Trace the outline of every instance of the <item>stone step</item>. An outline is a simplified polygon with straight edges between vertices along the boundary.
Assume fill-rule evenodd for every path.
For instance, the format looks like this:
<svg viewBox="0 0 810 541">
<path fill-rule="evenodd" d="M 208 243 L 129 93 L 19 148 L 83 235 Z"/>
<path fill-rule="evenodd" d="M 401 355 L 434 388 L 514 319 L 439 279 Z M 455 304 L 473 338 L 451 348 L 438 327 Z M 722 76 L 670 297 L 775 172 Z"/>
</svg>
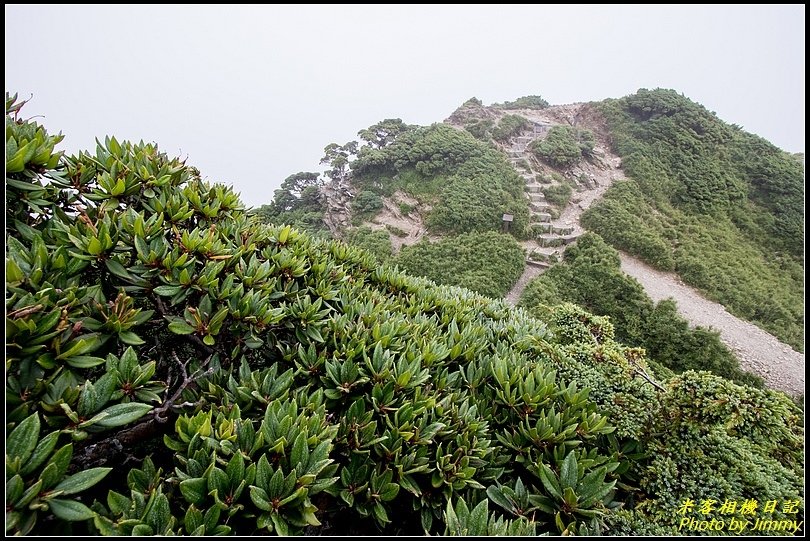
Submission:
<svg viewBox="0 0 810 541">
<path fill-rule="evenodd" d="M 556 236 L 542 236 L 537 238 L 537 242 L 543 247 L 557 247 L 564 246 L 563 238 Z"/>
<path fill-rule="evenodd" d="M 545 196 L 546 195 L 541 192 L 529 192 L 529 197 L 532 202 L 544 202 L 545 200 Z"/>
<path fill-rule="evenodd" d="M 549 203 L 543 202 L 537 202 L 532 201 L 529 204 L 530 211 L 543 212 L 547 211 L 550 207 Z"/>
<path fill-rule="evenodd" d="M 550 234 L 553 232 L 553 228 L 552 224 L 548 223 L 530 223 L 530 229 L 533 234 L 537 236 L 545 234 Z"/>
<path fill-rule="evenodd" d="M 560 259 L 559 250 L 546 248 L 544 252 L 542 248 L 535 248 L 527 255 L 527 261 L 542 262 L 549 264 L 553 264 L 559 262 Z"/>
<path fill-rule="evenodd" d="M 571 235 L 574 230 L 574 226 L 552 226 L 552 230 L 551 233 L 560 235 L 565 236 Z"/>
<path fill-rule="evenodd" d="M 530 193 L 540 193 L 543 187 L 542 185 L 536 184 L 527 184 L 525 188 L 526 191 Z"/>
<path fill-rule="evenodd" d="M 533 217 L 535 221 L 542 222 L 550 222 L 552 218 L 552 215 L 548 213 L 543 212 L 539 212 L 537 213 L 532 214 L 532 219 Z"/>
<path fill-rule="evenodd" d="M 581 235 L 573 235 L 575 234 L 567 235 L 546 234 L 538 236 L 537 241 L 542 247 L 548 247 L 565 246 L 573 243 Z"/>
<path fill-rule="evenodd" d="M 537 259 L 544 260 L 559 261 L 562 257 L 563 252 L 562 248 L 556 247 L 542 247 L 538 246 L 532 250 L 529 255 L 531 257 L 534 253 Z"/>
<path fill-rule="evenodd" d="M 551 262 L 535 260 L 528 258 L 526 260 L 526 264 L 529 265 L 542 268 L 549 268 L 552 264 Z"/>
<path fill-rule="evenodd" d="M 564 235 L 559 233 L 545 233 L 538 236 L 537 239 L 539 241 L 547 241 L 560 240 L 565 242 L 565 244 L 570 244 L 579 238 L 579 236 L 572 233 Z"/>
</svg>

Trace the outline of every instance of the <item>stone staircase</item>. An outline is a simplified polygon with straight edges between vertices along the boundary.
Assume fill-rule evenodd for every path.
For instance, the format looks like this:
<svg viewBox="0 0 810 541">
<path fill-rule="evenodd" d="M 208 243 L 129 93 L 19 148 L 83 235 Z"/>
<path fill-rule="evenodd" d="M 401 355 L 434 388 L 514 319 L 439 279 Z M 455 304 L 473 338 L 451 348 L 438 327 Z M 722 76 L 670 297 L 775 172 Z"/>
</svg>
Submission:
<svg viewBox="0 0 810 541">
<path fill-rule="evenodd" d="M 537 174 L 532 167 L 533 158 L 530 148 L 532 141 L 544 138 L 551 126 L 534 123 L 528 135 L 521 135 L 511 139 L 507 148 L 510 163 L 525 181 L 525 192 L 529 201 L 531 241 L 524 245 L 527 250 L 527 264 L 546 268 L 558 261 L 565 246 L 572 244 L 582 233 L 573 225 L 554 219 L 553 206 L 546 199 L 542 189 L 553 186 L 555 182 L 543 184 L 537 181 Z"/>
<path fill-rule="evenodd" d="M 504 298 L 512 304 L 517 303 L 526 285 L 534 278 L 559 261 L 566 246 L 575 242 L 585 231 L 580 222 L 581 215 L 601 198 L 613 183 L 624 178 L 621 168 L 621 159 L 610 150 L 609 138 L 602 117 L 587 104 L 554 106 L 541 110 L 521 110 L 517 112 L 531 123 L 529 128 L 499 146 L 507 156 L 514 169 L 522 177 L 530 213 L 529 240 L 521 241 L 527 259 L 524 273 Z M 590 156 L 564 171 L 556 169 L 536 160 L 531 151 L 532 142 L 545 138 L 552 126 L 580 126 L 591 131 L 595 137 L 595 143 Z M 551 194 L 547 189 L 563 182 L 569 184 L 574 190 L 570 199 L 563 209 L 545 198 L 544 192 Z"/>
</svg>

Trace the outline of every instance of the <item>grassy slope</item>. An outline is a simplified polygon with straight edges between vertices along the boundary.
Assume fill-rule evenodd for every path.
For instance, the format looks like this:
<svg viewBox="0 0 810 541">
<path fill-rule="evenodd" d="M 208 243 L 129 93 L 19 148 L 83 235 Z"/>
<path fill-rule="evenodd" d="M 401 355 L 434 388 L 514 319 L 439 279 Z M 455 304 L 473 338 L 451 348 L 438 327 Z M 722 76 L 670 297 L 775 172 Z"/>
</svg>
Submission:
<svg viewBox="0 0 810 541">
<path fill-rule="evenodd" d="M 631 181 L 617 184 L 583 217 L 584 225 L 602 235 L 611 245 L 639 256 L 659 268 L 677 271 L 686 282 L 696 287 L 740 317 L 752 321 L 798 349 L 803 350 L 804 303 L 803 298 L 803 172 L 797 160 L 761 139 L 724 123 L 708 110 L 671 91 L 643 91 L 619 100 L 607 100 L 601 106 L 614 135 L 614 142 Z"/>
<path fill-rule="evenodd" d="M 523 272 L 525 265 L 525 255 L 523 249 L 511 236 L 494 232 L 466 233 L 452 237 L 448 237 L 433 243 L 421 242 L 412 246 L 403 247 L 395 261 L 411 274 L 423 276 L 444 284 L 462 286 L 494 298 L 501 298 L 508 292 Z"/>
</svg>

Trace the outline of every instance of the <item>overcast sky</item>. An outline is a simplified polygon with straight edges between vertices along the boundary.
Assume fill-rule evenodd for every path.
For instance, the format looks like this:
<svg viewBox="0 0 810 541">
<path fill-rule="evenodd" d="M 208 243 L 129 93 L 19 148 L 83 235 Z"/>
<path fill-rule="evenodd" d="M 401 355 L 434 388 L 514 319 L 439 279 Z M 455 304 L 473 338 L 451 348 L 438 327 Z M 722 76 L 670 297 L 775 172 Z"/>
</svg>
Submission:
<svg viewBox="0 0 810 541">
<path fill-rule="evenodd" d="M 374 7 L 358 6 L 121 7 L 5 6 L 6 90 L 33 97 L 23 116 L 43 115 L 47 129 L 67 135 L 62 147 L 70 152 L 93 147 L 95 136 L 155 141 L 166 151 L 188 157 L 208 179 L 233 185 L 249 206 L 269 202 L 281 181 L 292 172 L 317 169 L 324 145 L 356 139 L 357 131 L 384 118 L 401 118 L 407 123 L 426 124 L 442 120 L 464 101 L 475 95 L 487 104 L 538 93 L 554 104 L 619 97 L 643 88 L 674 88 L 733 122 L 791 152 L 804 151 L 805 81 L 805 6 L 705 7 L 420 6 Z"/>
</svg>

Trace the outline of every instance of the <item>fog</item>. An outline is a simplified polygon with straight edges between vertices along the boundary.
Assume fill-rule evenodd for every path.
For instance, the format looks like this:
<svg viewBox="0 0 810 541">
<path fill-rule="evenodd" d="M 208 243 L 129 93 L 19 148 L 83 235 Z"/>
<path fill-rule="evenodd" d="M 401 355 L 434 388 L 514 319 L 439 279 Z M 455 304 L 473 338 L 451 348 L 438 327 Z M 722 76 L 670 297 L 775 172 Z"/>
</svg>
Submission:
<svg viewBox="0 0 810 541">
<path fill-rule="evenodd" d="M 232 184 L 250 206 L 267 203 L 282 180 L 293 172 L 317 169 L 324 145 L 356 139 L 357 131 L 384 118 L 401 118 L 408 123 L 427 124 L 443 120 L 466 99 L 476 96 L 488 104 L 537 93 L 553 104 L 621 97 L 642 88 L 674 88 L 733 122 L 791 152 L 804 151 L 805 5 L 748 7 L 442 6 L 241 6 L 233 7 L 137 6 L 123 7 L 6 5 L 6 89 L 32 101 L 22 110 L 25 117 L 37 115 L 50 131 L 66 133 L 62 147 L 70 152 L 93 147 L 95 137 L 156 141 L 165 151 L 185 156 L 210 180 Z"/>
</svg>

